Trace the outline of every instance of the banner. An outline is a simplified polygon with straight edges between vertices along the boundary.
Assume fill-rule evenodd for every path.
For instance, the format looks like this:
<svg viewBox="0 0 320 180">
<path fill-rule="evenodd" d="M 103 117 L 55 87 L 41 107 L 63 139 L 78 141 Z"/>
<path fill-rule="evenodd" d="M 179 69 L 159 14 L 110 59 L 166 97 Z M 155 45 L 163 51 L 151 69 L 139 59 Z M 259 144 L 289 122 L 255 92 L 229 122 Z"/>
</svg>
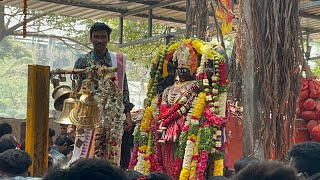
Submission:
<svg viewBox="0 0 320 180">
<path fill-rule="evenodd" d="M 233 20 L 232 7 L 232 0 L 219 0 L 220 4 L 217 9 L 215 14 L 217 18 L 221 20 L 222 21 L 221 32 L 222 30 L 222 35 L 225 35 L 231 31 L 233 26 L 232 20 Z"/>
</svg>

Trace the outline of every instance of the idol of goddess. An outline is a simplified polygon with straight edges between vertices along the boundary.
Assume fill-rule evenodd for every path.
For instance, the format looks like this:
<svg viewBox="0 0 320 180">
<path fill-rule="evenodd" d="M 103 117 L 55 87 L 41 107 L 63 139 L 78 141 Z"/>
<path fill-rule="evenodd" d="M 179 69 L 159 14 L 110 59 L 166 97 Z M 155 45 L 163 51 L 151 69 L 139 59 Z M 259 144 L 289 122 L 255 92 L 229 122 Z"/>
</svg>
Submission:
<svg viewBox="0 0 320 180">
<path fill-rule="evenodd" d="M 221 87 L 219 92 L 218 88 L 224 85 L 219 78 L 220 76 L 220 68 L 223 72 L 223 78 L 225 78 L 223 62 L 221 56 L 213 55 L 213 50 L 203 42 L 198 40 L 187 40 L 170 46 L 164 49 L 161 53 L 164 58 L 160 58 L 158 65 L 157 76 L 159 77 L 159 70 L 163 70 L 162 76 L 165 77 L 168 73 L 166 69 L 169 64 L 176 67 L 177 80 L 170 86 L 164 89 L 162 93 L 154 97 L 145 111 L 141 126 L 135 130 L 135 138 L 140 140 L 135 147 L 131 160 L 130 167 L 138 171 L 146 174 L 152 171 L 160 171 L 165 172 L 175 179 L 204 179 L 205 172 L 211 170 L 207 163 L 212 164 L 211 172 L 216 163 L 216 175 L 221 174 L 223 167 L 223 125 L 225 121 L 226 99 L 225 93 Z M 173 53 L 171 46 L 177 46 Z M 151 91 L 155 90 L 154 86 Z M 220 100 L 222 102 L 219 107 Z"/>
</svg>

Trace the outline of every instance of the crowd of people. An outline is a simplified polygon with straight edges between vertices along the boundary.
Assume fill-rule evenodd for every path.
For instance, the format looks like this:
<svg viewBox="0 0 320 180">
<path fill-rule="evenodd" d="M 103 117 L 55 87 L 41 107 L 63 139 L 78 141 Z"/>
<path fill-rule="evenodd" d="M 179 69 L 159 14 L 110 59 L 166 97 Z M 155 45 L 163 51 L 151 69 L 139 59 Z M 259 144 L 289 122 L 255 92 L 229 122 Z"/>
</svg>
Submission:
<svg viewBox="0 0 320 180">
<path fill-rule="evenodd" d="M 12 131 L 12 127 L 7 123 L 2 123 L 0 126 L 0 175 L 1 179 L 10 179 L 19 180 L 25 179 L 62 180 L 67 180 L 72 179 L 85 180 L 89 179 L 96 180 L 106 180 L 110 179 L 127 180 L 171 180 L 172 178 L 167 174 L 159 172 L 152 172 L 147 175 L 142 174 L 136 171 L 116 167 L 106 160 L 96 158 L 80 159 L 66 166 L 73 144 L 67 135 L 60 135 L 54 138 L 55 134 L 54 130 L 49 129 L 49 166 L 47 174 L 42 177 L 30 177 L 28 170 L 32 163 L 32 159 L 30 155 L 24 151 L 24 143 L 18 143 L 15 137 L 11 135 Z M 245 157 L 235 161 L 234 170 L 225 169 L 225 176 L 214 177 L 210 177 L 209 180 L 221 180 L 225 179 L 238 180 L 294 180 L 302 179 L 313 180 L 320 180 L 320 143 L 314 142 L 305 142 L 294 145 L 288 152 L 288 157 L 287 162 L 261 160 L 251 157 Z"/>
</svg>

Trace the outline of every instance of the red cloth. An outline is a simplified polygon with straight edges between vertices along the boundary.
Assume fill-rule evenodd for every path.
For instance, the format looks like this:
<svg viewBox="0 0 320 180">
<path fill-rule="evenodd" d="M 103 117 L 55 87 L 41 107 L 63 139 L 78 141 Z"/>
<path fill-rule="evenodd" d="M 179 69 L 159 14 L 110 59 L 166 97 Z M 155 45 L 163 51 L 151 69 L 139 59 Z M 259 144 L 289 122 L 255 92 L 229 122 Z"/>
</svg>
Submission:
<svg viewBox="0 0 320 180">
<path fill-rule="evenodd" d="M 310 92 L 309 96 L 313 98 L 319 98 L 320 96 L 320 81 L 315 78 L 317 77 L 313 77 L 309 82 L 309 88 Z"/>
<path fill-rule="evenodd" d="M 314 109 L 315 109 L 316 105 L 315 100 L 311 98 L 307 99 L 304 103 L 303 106 L 306 110 L 310 110 L 310 111 Z"/>
<path fill-rule="evenodd" d="M 174 176 L 174 158 L 174 143 L 172 142 L 166 142 L 161 146 L 162 158 L 163 165 L 164 169 L 165 172 L 172 177 Z"/>
</svg>

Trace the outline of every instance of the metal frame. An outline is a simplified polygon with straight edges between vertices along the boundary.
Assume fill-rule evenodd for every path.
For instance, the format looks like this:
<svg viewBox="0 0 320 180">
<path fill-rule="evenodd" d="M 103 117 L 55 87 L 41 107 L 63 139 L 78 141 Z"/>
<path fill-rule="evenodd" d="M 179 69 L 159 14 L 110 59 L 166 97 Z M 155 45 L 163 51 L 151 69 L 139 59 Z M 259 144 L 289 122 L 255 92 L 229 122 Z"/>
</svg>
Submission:
<svg viewBox="0 0 320 180">
<path fill-rule="evenodd" d="M 138 44 L 143 43 L 150 42 L 158 39 L 165 38 L 166 38 L 166 42 L 169 42 L 171 37 L 178 34 L 182 34 L 185 33 L 185 30 L 171 33 L 161 34 L 163 35 L 153 36 L 152 33 L 152 29 L 153 19 L 155 19 L 152 13 L 153 9 L 161 7 L 162 8 L 168 7 L 169 5 L 177 2 L 181 2 L 181 0 L 168 0 L 170 1 L 159 2 L 161 3 L 142 2 L 138 2 L 140 3 L 149 5 L 148 7 L 138 8 L 121 14 L 119 18 L 119 43 L 118 47 L 120 47 L 120 48 Z M 148 38 L 141 39 L 129 42 L 123 43 L 123 23 L 124 17 L 131 16 L 135 16 L 140 15 L 138 14 L 145 11 L 148 11 Z M 181 21 L 181 23 L 185 24 L 185 21 Z M 176 22 L 174 21 L 170 21 L 169 19 L 169 22 Z M 127 1 L 130 2 L 130 1 L 131 0 Z"/>
<path fill-rule="evenodd" d="M 120 17 L 122 13 L 123 14 L 130 12 L 130 11 L 113 7 L 112 6 L 95 4 L 90 3 L 78 2 L 73 2 L 69 0 L 38 0 L 41 1 L 46 2 L 59 4 L 72 6 L 86 8 L 99 10 L 106 11 L 110 11 L 115 12 L 120 14 Z M 172 22 L 176 23 L 185 24 L 185 21 L 183 21 L 176 19 L 158 16 L 152 16 L 153 19 L 158 20 Z M 131 16 L 134 16 L 144 18 L 149 18 L 149 15 L 143 14 L 142 15 L 140 11 L 140 14 L 135 14 Z"/>
</svg>

